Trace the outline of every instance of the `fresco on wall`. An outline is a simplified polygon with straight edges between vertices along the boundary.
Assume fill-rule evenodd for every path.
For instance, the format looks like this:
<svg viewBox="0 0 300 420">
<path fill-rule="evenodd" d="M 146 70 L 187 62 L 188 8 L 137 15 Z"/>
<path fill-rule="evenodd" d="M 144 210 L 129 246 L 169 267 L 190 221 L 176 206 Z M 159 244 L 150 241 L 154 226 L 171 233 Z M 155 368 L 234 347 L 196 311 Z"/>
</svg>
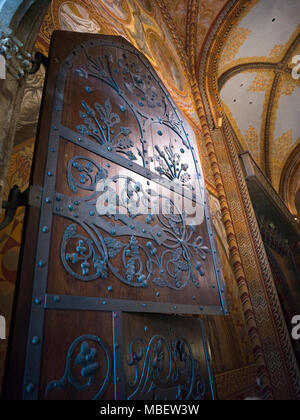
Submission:
<svg viewBox="0 0 300 420">
<path fill-rule="evenodd" d="M 166 47 L 166 46 L 156 33 L 152 32 L 149 35 L 149 42 L 150 48 L 153 53 L 153 55 L 160 64 L 160 71 L 165 74 L 169 76 L 172 82 L 172 84 L 179 92 L 183 92 L 185 88 L 185 82 L 181 72 L 180 72 L 177 60 L 171 50 Z"/>
<path fill-rule="evenodd" d="M 24 142 L 24 135 L 19 132 L 26 127 L 32 126 L 32 138 L 35 134 L 36 124 L 37 124 L 42 96 L 44 82 L 45 76 L 45 70 L 42 65 L 38 72 L 33 75 L 29 75 L 27 78 L 24 92 L 22 101 L 21 110 L 18 121 L 17 126 L 17 141 Z"/>
<path fill-rule="evenodd" d="M 128 19 L 128 10 L 126 10 L 124 4 L 126 4 L 127 3 L 121 0 L 101 0 L 100 3 L 102 3 L 104 7 L 108 9 L 110 13 L 120 20 L 124 20 Z"/>
<path fill-rule="evenodd" d="M 59 17 L 60 25 L 62 30 L 77 32 L 97 33 L 100 32 L 101 28 L 97 21 L 92 17 L 87 9 L 81 5 L 75 2 L 68 1 L 61 4 L 59 11 Z"/>
<path fill-rule="evenodd" d="M 91 0 L 83 0 L 79 3 L 74 1 L 53 0 L 37 41 L 37 48 L 45 54 L 49 47 L 51 35 L 54 30 L 64 29 L 81 32 L 94 32 L 109 35 L 119 35 L 124 37 L 144 54 L 148 58 L 170 92 L 182 112 L 195 124 L 200 127 L 198 116 L 195 109 L 188 77 L 178 55 L 170 34 L 164 22 L 158 7 L 154 8 L 150 2 L 131 0 L 103 0 L 95 2 Z"/>
</svg>

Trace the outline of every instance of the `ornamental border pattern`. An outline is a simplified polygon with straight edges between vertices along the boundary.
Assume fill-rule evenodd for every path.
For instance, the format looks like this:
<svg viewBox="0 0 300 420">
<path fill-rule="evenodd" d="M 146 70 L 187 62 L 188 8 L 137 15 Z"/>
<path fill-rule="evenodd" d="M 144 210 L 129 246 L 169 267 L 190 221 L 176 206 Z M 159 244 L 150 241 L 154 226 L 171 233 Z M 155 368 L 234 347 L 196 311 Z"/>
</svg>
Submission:
<svg viewBox="0 0 300 420">
<path fill-rule="evenodd" d="M 217 374 L 215 379 L 218 396 L 219 400 L 235 400 L 239 398 L 243 398 L 245 393 L 249 396 L 255 396 L 258 392 L 258 385 L 256 381 L 256 365 L 248 365 L 250 366 L 243 367 L 239 369 L 228 371 L 218 375 Z"/>
<path fill-rule="evenodd" d="M 227 131 L 225 137 L 228 141 L 228 146 L 235 172 L 236 179 L 238 183 L 243 203 L 245 207 L 246 217 L 248 221 L 253 242 L 261 273 L 261 278 L 262 284 L 265 288 L 269 302 L 274 326 L 274 332 L 277 333 L 280 345 L 283 353 L 284 361 L 292 383 L 296 398 L 300 400 L 300 377 L 297 363 L 292 346 L 288 330 L 286 325 L 271 271 L 266 253 L 259 229 L 257 221 L 247 187 L 240 165 L 239 159 L 236 153 L 229 131 Z M 263 346 L 266 353 L 272 349 L 267 349 L 268 345 L 269 337 L 262 337 L 262 341 L 266 344 Z M 266 355 L 267 364 L 271 368 L 270 358 Z M 269 332 L 268 328 L 265 328 L 265 332 Z M 257 308 L 258 313 L 261 308 Z M 227 126 L 225 123 L 225 132 Z"/>
<path fill-rule="evenodd" d="M 265 321 L 261 318 L 259 334 L 263 342 L 263 348 L 274 392 L 274 384 L 280 384 L 276 376 L 282 379 L 281 392 L 278 387 L 276 393 L 279 398 L 286 393 L 283 375 L 290 378 L 296 398 L 300 400 L 300 378 L 299 371 L 286 324 L 284 320 L 277 293 L 268 261 L 257 223 L 255 215 L 231 134 L 225 119 L 224 136 L 227 141 L 225 145 L 233 170 L 232 178 L 235 178 L 234 182 L 231 186 L 227 185 L 233 198 L 232 185 L 237 184 L 239 197 L 243 205 L 253 243 L 252 249 L 256 250 L 256 258 L 261 285 L 268 298 L 269 310 L 272 314 L 272 319 L 274 335 L 278 337 L 278 342 L 282 352 L 282 360 L 287 368 L 279 364 L 275 365 L 271 362 L 270 331 Z M 213 128 L 216 117 L 212 111 L 216 107 L 220 116 L 224 117 L 217 88 L 217 64 L 223 41 L 230 29 L 232 20 L 238 17 L 244 9 L 247 1 L 240 2 L 233 0 L 227 4 L 218 18 L 207 39 L 200 65 L 199 80 L 200 90 L 211 130 Z M 234 218 L 242 216 L 237 213 L 237 203 L 232 203 L 230 210 Z M 256 286 L 249 280 L 252 276 L 247 276 L 249 287 L 254 291 Z M 244 239 L 250 234 L 246 231 L 241 233 Z M 259 315 L 259 305 L 256 304 L 256 315 Z M 249 272 L 249 267 L 244 267 Z M 217 154 L 219 159 L 223 157 Z M 239 240 L 239 248 L 242 240 Z M 230 19 L 226 18 L 229 14 Z"/>
</svg>

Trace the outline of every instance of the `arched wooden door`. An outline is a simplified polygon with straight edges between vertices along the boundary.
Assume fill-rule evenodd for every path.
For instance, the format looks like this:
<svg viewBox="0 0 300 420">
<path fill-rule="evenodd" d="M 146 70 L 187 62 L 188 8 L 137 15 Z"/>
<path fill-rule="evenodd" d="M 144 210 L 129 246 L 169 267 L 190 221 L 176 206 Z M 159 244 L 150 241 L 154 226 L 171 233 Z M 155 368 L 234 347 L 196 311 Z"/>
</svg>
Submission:
<svg viewBox="0 0 300 420">
<path fill-rule="evenodd" d="M 39 129 L 24 245 L 14 326 L 7 372 L 6 397 L 30 399 L 214 399 L 211 368 L 200 315 L 227 313 L 224 286 L 197 148 L 193 133 L 148 61 L 133 47 L 121 38 L 58 32 L 53 35 Z"/>
</svg>

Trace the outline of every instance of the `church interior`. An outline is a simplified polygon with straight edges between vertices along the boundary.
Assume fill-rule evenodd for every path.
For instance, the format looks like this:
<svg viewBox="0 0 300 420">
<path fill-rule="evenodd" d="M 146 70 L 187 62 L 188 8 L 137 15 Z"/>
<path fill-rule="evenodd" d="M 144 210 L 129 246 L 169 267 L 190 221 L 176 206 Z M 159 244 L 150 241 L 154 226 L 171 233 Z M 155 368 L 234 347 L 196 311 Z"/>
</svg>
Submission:
<svg viewBox="0 0 300 420">
<path fill-rule="evenodd" d="M 168 395 L 166 399 L 267 400 L 300 400 L 300 315 L 300 74 L 300 0 L 0 0 L 0 53 L 6 60 L 6 75 L 0 81 L 0 195 L 2 206 L 0 225 L 0 314 L 5 320 L 5 336 L 0 338 L 0 393 L 3 399 L 91 399 L 124 399 L 145 399 L 148 378 L 143 378 L 141 367 L 151 357 L 153 379 L 146 398 Z M 52 113 L 50 94 L 58 100 L 63 95 L 70 106 L 69 114 L 75 114 L 77 97 L 72 92 L 90 82 L 82 96 L 92 99 L 97 85 L 84 70 L 85 55 L 79 56 L 77 45 L 89 39 L 99 40 L 100 50 L 105 50 L 100 40 L 110 40 L 108 49 L 113 50 L 114 41 L 143 60 L 162 82 L 171 99 L 165 101 L 178 109 L 195 143 L 196 166 L 200 164 L 204 179 L 205 215 L 208 232 L 213 224 L 212 252 L 204 247 L 212 266 L 202 273 L 200 263 L 196 263 L 197 278 L 191 273 L 201 307 L 186 309 L 184 317 L 168 309 L 132 312 L 121 309 L 123 326 L 115 334 L 122 334 L 122 358 L 117 358 L 114 323 L 111 330 L 111 312 L 115 318 L 119 312 L 110 297 L 127 300 L 125 288 L 113 293 L 110 283 L 119 287 L 111 272 L 105 273 L 105 297 L 98 286 L 100 273 L 95 281 L 74 283 L 88 275 L 87 258 L 81 266 L 84 275 L 71 275 L 71 250 L 62 260 L 58 249 L 56 268 L 49 267 L 49 277 L 66 278 L 65 286 L 55 279 L 38 303 L 35 293 L 42 264 L 34 271 L 40 240 L 38 231 L 41 205 L 33 207 L 31 193 L 37 184 L 43 188 L 44 155 L 52 140 L 49 120 Z M 134 349 L 129 334 L 135 327 L 149 333 L 158 325 L 161 335 L 166 326 L 172 325 L 191 339 L 198 334 L 202 341 L 191 346 L 194 352 L 201 347 L 201 356 L 196 364 L 205 376 L 206 392 L 191 390 L 175 381 L 172 387 L 154 385 L 165 372 L 168 350 L 163 338 L 145 354 Z M 76 382 L 65 358 L 77 344 L 77 366 L 93 340 L 93 325 L 107 325 L 106 346 L 102 345 L 102 367 L 104 350 L 108 354 L 110 333 L 114 342 L 111 359 L 111 375 L 97 394 L 97 383 L 105 373 L 98 371 L 92 348 L 89 355 L 95 364 L 82 364 L 81 379 Z M 185 304 L 193 292 L 178 281 L 174 288 L 181 289 L 177 302 L 176 290 L 167 291 L 162 282 L 156 295 L 137 291 L 130 302 L 162 302 Z M 72 63 L 81 63 L 81 78 L 75 79 L 75 71 L 62 70 L 68 74 L 64 94 L 55 90 L 56 77 L 60 80 L 60 65 L 73 50 Z M 89 157 L 78 144 L 60 140 L 64 144 L 58 157 L 57 183 L 67 167 L 67 152 Z M 67 225 L 57 220 L 59 211 L 56 207 L 52 230 L 51 259 L 56 249 L 66 245 L 66 234 L 76 236 L 70 230 L 59 239 L 54 230 L 62 232 Z M 45 331 L 52 326 L 56 331 L 46 332 L 43 338 L 31 332 L 39 303 L 45 317 Z M 187 370 L 193 361 L 185 341 L 176 340 L 171 343 Z M 140 100 L 140 114 L 148 112 L 155 119 L 161 104 L 151 105 L 155 93 L 152 87 L 152 99 Z M 108 303 L 108 311 L 84 310 L 87 301 L 98 296 Z M 170 114 L 168 124 L 161 120 L 162 131 L 144 126 L 163 147 L 163 131 L 170 128 Z M 124 385 L 122 392 L 117 389 L 117 382 L 138 382 L 138 375 L 146 382 L 128 396 L 130 385 Z M 95 105 L 103 113 L 115 112 L 113 92 L 111 99 Z M 111 256 L 118 258 L 120 242 L 104 237 Z M 161 175 L 166 172 L 165 155 L 156 144 Z M 91 124 L 87 117 L 96 115 L 84 101 L 86 114 L 81 113 L 81 124 Z M 165 267 L 172 277 L 173 264 L 179 270 L 180 251 Z M 57 331 L 65 321 L 79 330 L 76 334 Z M 72 299 L 80 295 L 81 313 L 70 309 Z M 85 342 L 75 340 L 82 332 L 81 323 L 88 325 Z M 188 165 L 181 165 L 182 184 L 192 177 L 186 171 Z M 206 287 L 218 272 L 221 286 Z M 110 127 L 123 120 L 121 115 L 111 114 Z M 84 253 L 82 234 L 77 232 L 79 255 Z M 121 160 L 117 158 L 105 167 L 118 170 Z M 73 158 L 73 168 L 81 172 L 81 185 L 86 174 Z M 135 132 L 136 120 L 128 116 L 126 123 Z M 102 70 L 103 95 L 108 95 L 108 87 Z M 35 248 L 34 257 L 27 258 L 31 242 Z M 64 114 L 60 127 L 73 119 Z M 193 271 L 190 266 L 183 268 L 181 260 L 181 273 Z M 121 68 L 126 60 L 124 53 L 117 65 Z M 132 379 L 129 367 L 135 368 L 136 378 Z M 82 138 L 90 133 L 81 125 Z M 152 257 L 157 252 L 148 241 Z M 171 142 L 164 150 L 172 155 Z M 131 167 L 136 160 L 128 154 Z M 101 61 L 92 60 L 89 69 Z M 31 353 L 30 340 L 36 345 Z M 62 186 L 61 193 L 66 195 L 66 188 Z M 132 235 L 129 247 L 134 248 Z M 201 321 L 199 332 L 194 328 Z M 140 271 L 139 279 L 146 276 Z"/>
</svg>

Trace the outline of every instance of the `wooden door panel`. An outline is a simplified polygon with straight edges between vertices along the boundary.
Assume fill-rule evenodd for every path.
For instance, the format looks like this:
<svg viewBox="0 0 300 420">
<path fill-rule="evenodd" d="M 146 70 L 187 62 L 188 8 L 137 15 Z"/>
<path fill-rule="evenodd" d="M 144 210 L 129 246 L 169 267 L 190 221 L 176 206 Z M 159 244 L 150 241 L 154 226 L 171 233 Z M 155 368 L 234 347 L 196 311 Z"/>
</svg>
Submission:
<svg viewBox="0 0 300 420">
<path fill-rule="evenodd" d="M 130 400 L 210 400 L 215 395 L 209 377 L 211 373 L 206 364 L 206 349 L 203 340 L 201 320 L 157 315 L 133 314 L 123 314 L 123 328 L 126 333 L 123 350 L 124 356 L 123 363 L 124 363 L 126 398 Z"/>
<path fill-rule="evenodd" d="M 207 361 L 207 349 L 205 345 L 201 320 L 155 315 L 102 312 L 90 312 L 47 311 L 45 319 L 45 335 L 43 344 L 44 350 L 41 373 L 40 399 L 51 400 L 81 400 L 102 399 L 109 400 L 116 399 L 139 400 L 209 400 L 214 398 L 214 390 L 210 379 L 211 371 Z M 62 327 L 66 318 L 71 321 L 71 327 L 67 331 Z"/>
<path fill-rule="evenodd" d="M 114 399 L 113 350 L 112 317 L 111 312 L 47 311 L 45 318 L 45 333 L 43 344 L 44 349 L 42 362 L 41 377 L 40 399 L 53 400 L 73 400 Z M 63 327 L 68 319 L 68 329 Z"/>
<path fill-rule="evenodd" d="M 222 315 L 227 313 L 224 282 L 194 134 L 149 63 L 136 49 L 120 38 L 58 32 L 53 36 L 38 135 L 32 185 L 42 189 L 41 209 L 28 209 L 28 227 L 36 226 L 32 234 L 27 227 L 20 278 L 20 292 L 30 288 L 26 295 L 27 306 L 32 293 L 30 312 L 25 321 L 20 322 L 18 308 L 24 308 L 20 300 L 16 307 L 16 320 L 8 371 L 17 376 L 17 387 L 10 376 L 7 395 L 31 399 L 145 398 L 213 398 L 206 346 L 200 321 L 170 316 L 176 314 L 200 315 L 209 314 Z M 129 366 L 130 346 L 137 333 L 153 357 L 153 348 L 165 348 L 159 353 L 172 354 L 169 363 L 173 378 L 154 390 L 147 381 L 136 391 L 129 384 L 135 362 Z M 14 363 L 19 351 L 26 355 L 26 360 L 21 359 L 16 370 Z M 115 369 L 108 376 L 104 361 Z M 112 210 L 111 197 L 116 198 L 117 212 Z M 139 365 L 149 363 L 140 356 Z M 23 338 L 25 330 L 27 337 L 26 349 Z M 189 373 L 184 375 L 184 362 Z M 186 214 L 194 210 L 194 218 Z"/>
<path fill-rule="evenodd" d="M 192 306 L 194 312 L 201 313 L 207 311 L 220 313 L 225 310 L 224 287 L 210 220 L 204 198 L 202 173 L 195 150 L 196 145 L 192 132 L 149 65 L 134 49 L 126 44 L 120 46 L 104 39 L 81 43 L 61 64 L 54 99 L 44 196 L 49 209 L 56 215 L 67 219 L 72 223 L 62 232 L 56 229 L 52 236 L 52 260 L 47 262 L 53 271 L 60 262 L 66 270 L 65 277 L 73 276 L 75 281 L 94 282 L 94 290 L 100 298 L 107 297 L 106 289 L 115 290 L 115 299 L 138 299 L 142 301 L 169 303 L 175 311 L 187 312 L 177 306 L 184 303 Z M 127 214 L 104 216 L 97 213 L 96 204 L 102 194 L 97 191 L 97 183 L 112 180 L 118 186 L 127 178 L 126 188 L 120 188 L 117 200 L 133 202 L 140 200 L 143 204 L 140 216 L 132 215 L 128 206 Z M 189 201 L 197 205 L 198 210 L 205 206 L 205 216 L 203 222 L 193 227 L 188 225 L 186 220 L 170 199 L 163 197 L 172 187 L 178 195 L 186 194 L 185 204 Z M 153 209 L 145 207 L 147 200 L 158 203 L 160 215 L 153 215 Z M 117 277 L 121 283 L 115 288 L 105 280 Z M 161 214 L 171 207 L 171 213 L 166 216 Z M 77 233 L 80 227 L 86 231 L 85 235 Z M 66 243 L 73 239 L 73 249 Z M 191 185 L 190 178 L 199 180 Z M 77 285 L 71 292 L 76 295 Z M 58 292 L 50 286 L 51 293 Z M 196 216 L 202 218 L 202 210 Z M 56 234 L 61 237 L 56 242 Z"/>
<path fill-rule="evenodd" d="M 131 250 L 130 245 L 133 241 L 132 237 L 137 237 L 141 251 L 142 273 L 147 273 L 147 266 L 151 256 L 147 245 L 151 240 L 158 251 L 158 255 L 162 255 L 165 250 L 164 243 L 168 243 L 169 234 L 164 232 L 164 227 L 162 223 L 166 220 L 162 214 L 154 215 L 151 227 L 147 222 L 148 215 L 137 216 L 133 220 L 126 215 L 118 215 L 118 217 L 98 216 L 94 200 L 84 201 L 92 193 L 83 190 L 81 195 L 77 192 L 73 195 L 69 185 L 75 185 L 75 175 L 70 175 L 68 168 L 74 169 L 72 163 L 84 166 L 92 162 L 89 154 L 84 151 L 79 155 L 79 148 L 72 145 L 70 149 L 62 142 L 61 154 L 62 160 L 59 166 L 63 169 L 57 171 L 57 192 L 53 200 L 53 211 L 55 215 L 53 219 L 47 288 L 49 294 L 70 294 L 74 296 L 97 296 L 101 298 L 138 300 L 148 302 L 164 302 L 174 304 L 185 304 L 215 307 L 219 306 L 219 298 L 218 293 L 211 293 L 218 290 L 218 284 L 213 279 L 215 274 L 210 254 L 203 263 L 203 269 L 206 274 L 203 278 L 197 273 L 197 285 L 192 277 L 188 282 L 189 273 L 185 273 L 182 287 L 176 287 L 175 279 L 169 281 L 170 287 L 163 287 L 155 282 L 161 273 L 153 262 L 152 268 L 148 270 L 148 287 L 143 287 L 143 283 L 139 283 L 138 276 L 128 279 L 128 262 L 131 258 L 126 256 L 126 252 Z M 101 253 L 102 249 L 100 239 L 106 244 L 110 257 L 109 274 L 101 278 L 93 264 L 93 258 Z M 133 174 L 122 167 L 122 176 L 132 180 L 132 185 L 140 185 L 141 190 L 145 189 L 145 180 L 139 175 Z M 104 168 L 108 172 L 112 171 L 112 177 L 118 170 L 118 166 L 101 158 L 94 157 L 93 164 Z M 78 244 L 82 240 L 82 248 L 90 248 L 96 251 L 91 253 L 90 258 L 83 258 L 78 250 Z M 209 243 L 209 238 L 205 226 L 200 226 L 203 243 Z M 87 276 L 83 274 L 82 262 L 89 263 L 89 272 Z M 89 241 L 96 236 L 100 244 L 98 248 Z M 154 189 L 158 185 L 150 184 L 149 188 Z M 120 186 L 123 193 L 123 178 Z M 171 262 L 168 269 L 172 274 Z M 115 234 L 111 235 L 113 229 Z"/>
</svg>

